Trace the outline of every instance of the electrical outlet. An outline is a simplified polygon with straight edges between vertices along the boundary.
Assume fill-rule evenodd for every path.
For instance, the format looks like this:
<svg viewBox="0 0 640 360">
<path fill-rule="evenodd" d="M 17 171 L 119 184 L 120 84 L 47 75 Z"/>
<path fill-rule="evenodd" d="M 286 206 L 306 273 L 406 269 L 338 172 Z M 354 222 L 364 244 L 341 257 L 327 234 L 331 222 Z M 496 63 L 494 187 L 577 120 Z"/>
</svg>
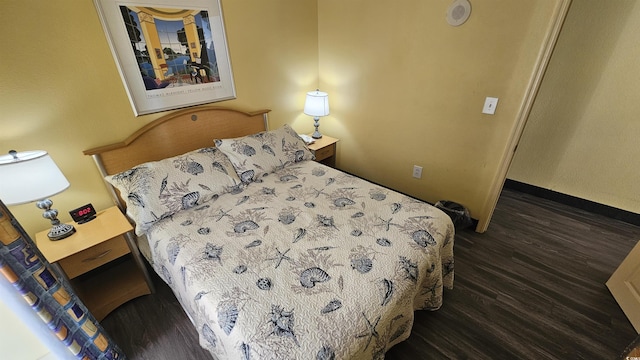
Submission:
<svg viewBox="0 0 640 360">
<path fill-rule="evenodd" d="M 423 168 L 421 166 L 415 165 L 414 164 L 413 171 L 413 177 L 419 179 L 422 177 L 422 172 Z"/>
</svg>

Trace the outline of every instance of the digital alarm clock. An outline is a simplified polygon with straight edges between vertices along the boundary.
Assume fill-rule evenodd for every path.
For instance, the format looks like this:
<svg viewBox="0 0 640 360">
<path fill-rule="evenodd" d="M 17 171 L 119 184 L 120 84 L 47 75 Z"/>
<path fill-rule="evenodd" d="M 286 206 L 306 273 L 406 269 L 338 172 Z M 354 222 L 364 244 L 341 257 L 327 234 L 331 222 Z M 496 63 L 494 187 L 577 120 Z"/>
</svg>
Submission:
<svg viewBox="0 0 640 360">
<path fill-rule="evenodd" d="M 76 223 L 80 224 L 85 223 L 92 220 L 96 218 L 96 212 L 93 206 L 90 203 L 70 211 L 69 212 L 72 218 Z"/>
</svg>

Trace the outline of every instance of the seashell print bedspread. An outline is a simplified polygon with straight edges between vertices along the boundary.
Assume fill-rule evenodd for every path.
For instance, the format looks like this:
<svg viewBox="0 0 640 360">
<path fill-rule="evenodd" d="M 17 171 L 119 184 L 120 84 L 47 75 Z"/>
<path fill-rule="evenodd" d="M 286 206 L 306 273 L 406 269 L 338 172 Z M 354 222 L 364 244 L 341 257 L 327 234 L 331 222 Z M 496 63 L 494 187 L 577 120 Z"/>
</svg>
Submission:
<svg viewBox="0 0 640 360">
<path fill-rule="evenodd" d="M 200 343 L 218 359 L 381 359 L 391 346 L 408 338 L 412 327 L 414 310 L 437 310 L 443 302 L 443 287 L 453 288 L 453 263 L 454 227 L 448 216 L 433 206 L 311 161 L 304 161 L 268 175 L 242 189 L 236 189 L 195 208 L 183 211 L 154 225 L 147 233 L 154 269 L 171 287 L 200 334 Z"/>
</svg>

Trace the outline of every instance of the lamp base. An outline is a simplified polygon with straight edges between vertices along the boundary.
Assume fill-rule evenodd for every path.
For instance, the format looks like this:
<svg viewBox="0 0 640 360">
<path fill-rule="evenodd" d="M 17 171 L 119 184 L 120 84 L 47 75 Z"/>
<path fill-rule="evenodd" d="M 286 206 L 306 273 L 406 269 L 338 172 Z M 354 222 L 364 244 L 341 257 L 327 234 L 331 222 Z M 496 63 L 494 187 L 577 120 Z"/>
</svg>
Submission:
<svg viewBox="0 0 640 360">
<path fill-rule="evenodd" d="M 315 130 L 313 134 L 312 133 L 312 138 L 317 139 L 318 139 L 322 138 L 322 134 L 320 133 L 318 129 L 319 127 L 319 117 L 314 117 L 314 124 Z"/>
<path fill-rule="evenodd" d="M 48 233 L 49 239 L 53 241 L 61 240 L 68 237 L 76 232 L 76 229 L 72 225 L 66 224 L 59 224 L 53 226 Z"/>
<path fill-rule="evenodd" d="M 51 209 L 53 202 L 49 199 L 44 199 L 36 202 L 36 206 L 41 209 L 45 210 L 42 216 L 45 218 L 50 220 L 52 227 L 48 233 L 49 239 L 53 241 L 60 240 L 66 238 L 75 233 L 76 229 L 72 225 L 68 224 L 61 223 L 57 218 L 58 212 L 56 209 Z"/>
</svg>

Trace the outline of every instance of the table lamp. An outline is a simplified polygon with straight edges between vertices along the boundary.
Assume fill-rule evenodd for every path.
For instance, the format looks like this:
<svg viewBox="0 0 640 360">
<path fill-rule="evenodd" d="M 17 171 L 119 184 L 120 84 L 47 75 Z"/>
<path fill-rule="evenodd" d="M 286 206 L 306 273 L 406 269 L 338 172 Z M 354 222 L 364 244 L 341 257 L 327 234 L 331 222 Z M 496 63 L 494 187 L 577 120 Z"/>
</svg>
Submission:
<svg viewBox="0 0 640 360">
<path fill-rule="evenodd" d="M 11 150 L 8 155 L 0 155 L 0 198 L 7 205 L 17 205 L 36 201 L 36 206 L 44 210 L 43 217 L 51 221 L 52 227 L 48 234 L 50 240 L 61 240 L 73 234 L 76 229 L 71 225 L 62 223 L 57 219 L 58 211 L 51 208 L 53 202 L 48 198 L 61 192 L 68 188 L 70 184 L 47 152 L 42 150 L 19 152 Z"/>
<path fill-rule="evenodd" d="M 307 92 L 306 99 L 304 109 L 304 113 L 314 117 L 314 121 L 315 131 L 312 135 L 313 139 L 318 139 L 322 138 L 322 134 L 318 131 L 319 123 L 319 117 L 325 116 L 329 115 L 329 107 L 328 94 L 325 92 L 320 92 L 319 90 Z"/>
</svg>

